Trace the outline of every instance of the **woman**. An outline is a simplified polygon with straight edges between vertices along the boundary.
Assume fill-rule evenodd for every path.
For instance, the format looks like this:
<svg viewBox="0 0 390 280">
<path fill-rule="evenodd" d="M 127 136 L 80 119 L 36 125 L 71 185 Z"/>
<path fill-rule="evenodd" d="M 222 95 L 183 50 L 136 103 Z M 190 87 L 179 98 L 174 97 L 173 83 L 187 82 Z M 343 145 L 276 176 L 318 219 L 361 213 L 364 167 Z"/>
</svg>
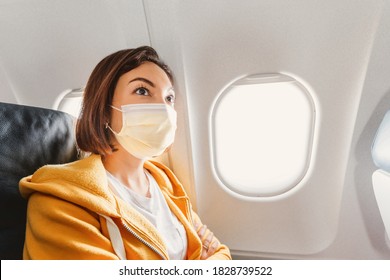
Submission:
<svg viewBox="0 0 390 280">
<path fill-rule="evenodd" d="M 220 243 L 200 220 L 191 207 L 190 201 L 178 179 L 166 166 L 149 160 L 163 153 L 173 143 L 176 126 L 176 113 L 174 109 L 175 93 L 173 87 L 173 78 L 170 70 L 159 58 L 155 50 L 148 46 L 116 52 L 103 59 L 96 67 L 90 77 L 85 90 L 82 111 L 76 127 L 76 137 L 79 148 L 92 154 L 88 157 L 69 164 L 44 166 L 31 176 L 21 179 L 20 190 L 23 196 L 29 199 L 28 206 L 26 236 L 24 254 L 24 259 L 231 259 L 229 249 Z"/>
</svg>

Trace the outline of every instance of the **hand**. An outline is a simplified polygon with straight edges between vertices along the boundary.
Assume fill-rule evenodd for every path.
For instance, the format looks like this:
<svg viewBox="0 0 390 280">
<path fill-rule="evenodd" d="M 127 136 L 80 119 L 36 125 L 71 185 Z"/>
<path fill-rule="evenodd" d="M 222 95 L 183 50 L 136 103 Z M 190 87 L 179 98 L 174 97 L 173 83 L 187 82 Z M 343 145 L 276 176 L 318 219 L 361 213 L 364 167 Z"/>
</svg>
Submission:
<svg viewBox="0 0 390 280">
<path fill-rule="evenodd" d="M 198 222 L 194 222 L 194 226 L 202 242 L 202 248 L 201 259 L 204 260 L 208 258 L 213 255 L 216 251 L 220 244 L 218 240 L 215 238 L 213 233 L 208 229 L 206 225 L 202 225 Z"/>
</svg>

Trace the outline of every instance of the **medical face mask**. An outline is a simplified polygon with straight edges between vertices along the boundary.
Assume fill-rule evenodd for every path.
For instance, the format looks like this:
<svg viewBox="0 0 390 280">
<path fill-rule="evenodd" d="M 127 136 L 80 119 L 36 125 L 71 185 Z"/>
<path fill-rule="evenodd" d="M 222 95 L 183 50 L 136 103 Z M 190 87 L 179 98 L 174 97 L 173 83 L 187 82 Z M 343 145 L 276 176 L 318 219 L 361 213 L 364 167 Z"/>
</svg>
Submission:
<svg viewBox="0 0 390 280">
<path fill-rule="evenodd" d="M 125 150 L 134 156 L 140 159 L 145 159 L 154 157 L 160 155 L 173 143 L 176 129 L 176 121 L 177 119 L 176 112 L 171 106 L 164 104 L 130 104 L 121 106 L 121 110 L 111 105 L 112 108 L 122 112 L 122 129 L 118 134 L 109 127 L 111 131 L 115 134 L 117 140 Z"/>
</svg>

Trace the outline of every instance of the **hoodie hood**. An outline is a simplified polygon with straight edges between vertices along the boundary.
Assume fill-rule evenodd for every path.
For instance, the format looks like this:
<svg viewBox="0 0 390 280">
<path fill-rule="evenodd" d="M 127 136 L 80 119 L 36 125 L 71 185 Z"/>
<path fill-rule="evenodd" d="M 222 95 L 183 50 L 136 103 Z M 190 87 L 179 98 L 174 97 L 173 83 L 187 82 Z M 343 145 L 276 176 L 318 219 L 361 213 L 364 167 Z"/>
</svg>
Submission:
<svg viewBox="0 0 390 280">
<path fill-rule="evenodd" d="M 119 216 L 116 207 L 116 201 L 114 196 L 110 191 L 108 187 L 108 183 L 105 170 L 99 155 L 93 155 L 84 159 L 66 164 L 52 165 L 47 165 L 40 168 L 32 175 L 26 177 L 21 180 L 19 185 L 19 189 L 22 196 L 27 199 L 35 192 L 38 192 L 54 196 L 73 203 L 77 204 L 90 210 L 101 214 L 115 217 Z"/>
</svg>

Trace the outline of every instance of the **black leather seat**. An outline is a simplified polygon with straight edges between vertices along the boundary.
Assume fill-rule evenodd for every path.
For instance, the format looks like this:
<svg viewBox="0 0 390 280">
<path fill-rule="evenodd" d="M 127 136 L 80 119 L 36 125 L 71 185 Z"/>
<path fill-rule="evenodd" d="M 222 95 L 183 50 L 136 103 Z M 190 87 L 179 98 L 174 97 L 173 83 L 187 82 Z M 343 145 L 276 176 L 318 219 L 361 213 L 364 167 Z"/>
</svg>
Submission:
<svg viewBox="0 0 390 280">
<path fill-rule="evenodd" d="M 62 112 L 41 108 L 11 104 L 0 103 L 0 259 L 22 259 L 22 254 L 25 234 L 26 212 L 26 201 L 21 196 L 18 189 L 19 181 L 22 177 L 29 175 L 45 164 L 55 164 L 69 162 L 77 159 L 77 152 L 74 134 L 74 118 L 70 115 Z"/>
</svg>

